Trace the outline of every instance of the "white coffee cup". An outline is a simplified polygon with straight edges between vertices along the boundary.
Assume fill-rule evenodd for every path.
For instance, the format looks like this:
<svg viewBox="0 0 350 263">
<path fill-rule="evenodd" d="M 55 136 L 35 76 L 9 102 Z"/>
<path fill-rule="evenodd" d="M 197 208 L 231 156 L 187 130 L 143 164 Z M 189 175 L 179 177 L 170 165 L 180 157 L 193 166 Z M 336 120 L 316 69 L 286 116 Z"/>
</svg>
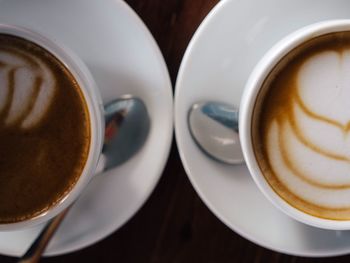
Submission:
<svg viewBox="0 0 350 263">
<path fill-rule="evenodd" d="M 259 92 L 265 79 L 277 63 L 287 54 L 292 50 L 307 41 L 319 36 L 331 33 L 345 31 L 350 31 L 350 20 L 332 20 L 315 23 L 300 29 L 292 33 L 277 43 L 266 53 L 253 70 L 246 84 L 241 102 L 239 117 L 239 122 L 240 140 L 245 161 L 252 176 L 257 186 L 272 204 L 289 216 L 303 223 L 320 228 L 336 230 L 350 230 L 350 220 L 334 220 L 317 217 L 306 213 L 296 208 L 289 204 L 284 200 L 274 191 L 266 180 L 259 166 L 254 153 L 252 139 L 252 123 L 253 109 Z"/>
<path fill-rule="evenodd" d="M 87 160 L 79 179 L 71 190 L 56 204 L 41 214 L 29 219 L 23 221 L 12 223 L 0 224 L 0 231 L 4 231 L 17 230 L 30 227 L 44 222 L 49 220 L 61 212 L 76 200 L 79 195 L 89 182 L 93 176 L 98 163 L 102 148 L 104 136 L 104 128 L 103 105 L 100 93 L 92 76 L 87 67 L 78 56 L 69 49 L 54 39 L 25 28 L 11 25 L 0 24 L 0 33 L 16 36 L 30 41 L 44 48 L 56 57 L 70 72 L 78 83 L 86 101 L 90 119 L 91 129 L 91 135 L 90 146 Z"/>
</svg>

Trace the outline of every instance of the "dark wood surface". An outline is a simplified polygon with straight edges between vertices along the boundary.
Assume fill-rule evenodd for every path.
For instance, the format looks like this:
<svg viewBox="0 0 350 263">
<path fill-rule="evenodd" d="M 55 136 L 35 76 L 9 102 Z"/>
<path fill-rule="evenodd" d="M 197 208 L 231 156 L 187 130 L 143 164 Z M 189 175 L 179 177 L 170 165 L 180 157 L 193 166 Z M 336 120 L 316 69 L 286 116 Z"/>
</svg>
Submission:
<svg viewBox="0 0 350 263">
<path fill-rule="evenodd" d="M 315 262 L 350 262 L 350 256 L 319 259 L 293 257 L 273 252 L 258 246 L 244 239 L 220 222 L 208 209 L 198 197 L 187 178 L 179 157 L 175 143 L 173 143 L 171 153 L 162 177 L 158 185 L 148 201 L 142 208 L 129 222 L 116 232 L 98 243 L 82 250 L 62 256 L 45 258 L 41 262 L 53 263 L 64 262 L 64 263 L 93 262 L 105 263 L 112 262 L 170 263 L 225 262 L 262 262 L 289 263 L 296 262 L 300 263 Z M 176 77 L 181 60 L 187 45 L 196 29 L 203 19 L 219 0 L 126 0 L 147 25 L 159 45 L 167 63 L 173 84 L 175 83 Z M 0 256 L 0 263 L 7 263 L 16 262 L 15 258 Z"/>
</svg>

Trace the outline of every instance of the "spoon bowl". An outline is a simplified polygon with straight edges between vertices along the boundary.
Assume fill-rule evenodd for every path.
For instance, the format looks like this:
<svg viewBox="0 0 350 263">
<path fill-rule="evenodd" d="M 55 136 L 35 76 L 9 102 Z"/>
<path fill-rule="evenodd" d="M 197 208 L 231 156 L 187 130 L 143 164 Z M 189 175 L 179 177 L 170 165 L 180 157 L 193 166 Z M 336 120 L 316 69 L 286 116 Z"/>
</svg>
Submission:
<svg viewBox="0 0 350 263">
<path fill-rule="evenodd" d="M 105 159 L 104 170 L 107 170 L 120 165 L 128 160 L 138 152 L 143 146 L 147 138 L 150 128 L 150 118 L 146 107 L 141 99 L 129 95 L 125 95 L 104 105 L 105 115 L 105 135 L 102 153 Z"/>
<path fill-rule="evenodd" d="M 202 102 L 193 104 L 188 114 L 188 126 L 193 139 L 203 152 L 210 157 L 223 163 L 233 165 L 240 164 L 244 162 L 243 156 L 239 139 L 238 128 L 238 109 L 235 108 L 227 104 L 219 102 Z"/>
</svg>

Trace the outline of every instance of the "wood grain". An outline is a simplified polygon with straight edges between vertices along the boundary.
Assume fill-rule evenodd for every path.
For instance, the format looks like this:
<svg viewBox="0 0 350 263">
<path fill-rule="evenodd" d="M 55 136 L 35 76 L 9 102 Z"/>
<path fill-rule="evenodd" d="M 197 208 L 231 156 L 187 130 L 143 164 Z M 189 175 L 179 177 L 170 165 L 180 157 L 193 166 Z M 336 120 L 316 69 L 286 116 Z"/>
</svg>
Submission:
<svg viewBox="0 0 350 263">
<path fill-rule="evenodd" d="M 243 238 L 228 228 L 215 217 L 202 202 L 196 194 L 189 181 L 182 166 L 175 144 L 173 144 L 169 160 L 159 184 L 146 204 L 128 223 L 115 233 L 96 244 L 82 250 L 67 255 L 42 259 L 42 262 L 53 263 L 63 262 L 68 263 L 86 262 L 111 263 L 120 262 L 127 263 L 131 262 L 152 263 L 192 263 L 203 262 L 207 263 L 246 262 L 295 263 L 324 262 L 350 262 L 350 256 L 320 259 L 293 257 L 271 251 L 258 246 Z M 173 84 L 175 83 L 176 77 L 182 57 L 191 38 L 196 29 L 203 19 L 219 0 L 127 0 L 126 2 L 138 13 L 150 30 L 158 43 L 167 63 Z M 15 258 L 0 256 L 0 263 L 6 263 L 15 262 Z"/>
</svg>

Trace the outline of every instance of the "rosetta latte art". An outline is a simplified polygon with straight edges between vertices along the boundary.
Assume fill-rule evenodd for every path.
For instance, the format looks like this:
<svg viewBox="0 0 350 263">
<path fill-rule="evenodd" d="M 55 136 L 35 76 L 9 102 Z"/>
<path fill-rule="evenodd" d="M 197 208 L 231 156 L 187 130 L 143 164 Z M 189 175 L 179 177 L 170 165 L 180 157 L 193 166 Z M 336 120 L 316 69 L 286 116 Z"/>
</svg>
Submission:
<svg viewBox="0 0 350 263">
<path fill-rule="evenodd" d="M 350 209 L 350 76 L 350 50 L 344 50 L 338 51 L 330 50 L 317 53 L 302 63 L 293 79 L 293 85 L 290 93 L 288 104 L 291 110 L 286 110 L 273 117 L 268 125 L 266 137 L 266 149 L 271 169 L 280 182 L 290 191 L 291 195 L 303 203 L 302 209 L 307 210 L 311 207 L 313 212 L 318 209 L 317 215 L 331 218 L 342 219 L 341 210 L 346 211 Z M 286 200 L 293 203 L 294 201 Z"/>
<path fill-rule="evenodd" d="M 19 126 L 22 129 L 29 129 L 34 127 L 39 124 L 42 119 L 48 111 L 55 93 L 55 78 L 49 67 L 39 58 L 14 48 L 8 48 L 0 50 L 0 121 L 7 127 Z"/>
</svg>

